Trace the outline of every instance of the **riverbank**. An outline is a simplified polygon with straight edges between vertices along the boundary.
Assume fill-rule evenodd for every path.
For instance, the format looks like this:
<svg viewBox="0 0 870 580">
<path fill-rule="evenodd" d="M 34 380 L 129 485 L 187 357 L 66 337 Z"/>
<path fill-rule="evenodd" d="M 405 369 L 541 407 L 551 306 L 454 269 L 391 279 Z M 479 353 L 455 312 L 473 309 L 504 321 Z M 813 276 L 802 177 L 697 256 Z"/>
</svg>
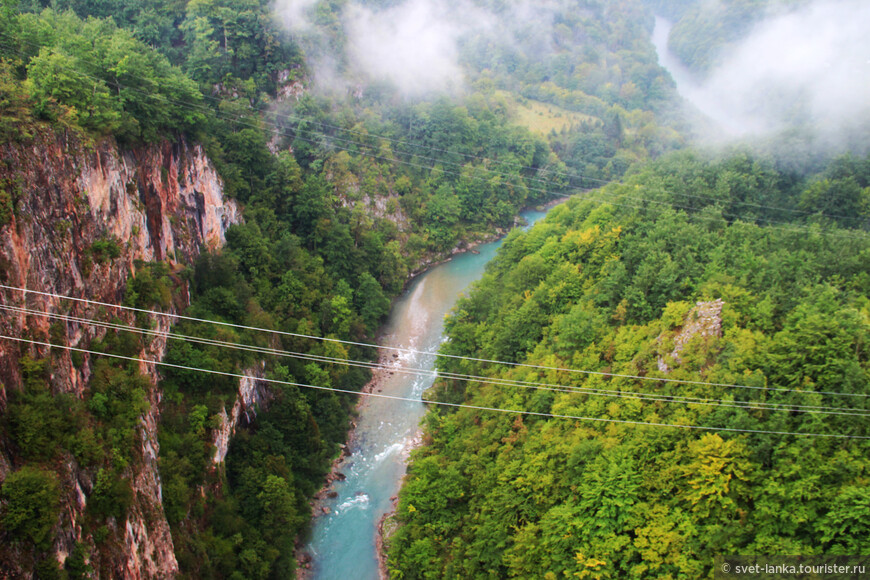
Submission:
<svg viewBox="0 0 870 580">
<path fill-rule="evenodd" d="M 351 421 L 345 443 L 341 445 L 339 454 L 333 461 L 329 471 L 320 490 L 314 494 L 309 502 L 311 509 L 310 516 L 312 521 L 317 518 L 330 513 L 330 509 L 324 505 L 325 500 L 334 499 L 337 494 L 333 489 L 335 481 L 344 481 L 346 477 L 342 471 L 344 462 L 351 456 L 356 437 L 357 418 L 367 397 L 361 396 L 354 408 L 354 417 Z M 374 393 L 382 391 L 381 386 L 384 380 L 395 373 L 395 369 L 398 365 L 398 355 L 393 352 L 382 352 L 377 361 L 377 366 L 372 369 L 372 378 L 360 389 L 361 393 Z M 297 539 L 295 554 L 295 558 L 297 562 L 297 580 L 306 580 L 310 578 L 312 556 Z M 382 344 L 379 337 L 378 344 Z"/>
<path fill-rule="evenodd" d="M 343 470 L 350 466 L 346 464 L 347 459 L 351 456 L 356 442 L 358 424 L 355 417 L 351 423 L 345 443 L 341 445 L 339 454 L 333 461 L 329 471 L 320 490 L 314 494 L 309 502 L 311 510 L 310 514 L 311 520 L 330 514 L 332 510 L 324 505 L 327 500 L 335 499 L 338 493 L 333 490 L 334 482 L 345 481 L 346 476 Z M 372 369 L 372 378 L 360 389 L 360 393 L 371 394 L 381 392 L 384 381 L 396 374 L 401 366 L 399 355 L 394 351 L 382 352 L 377 361 L 376 367 Z M 297 539 L 295 558 L 297 562 L 297 579 L 306 580 L 310 578 L 312 556 Z M 419 430 L 417 434 L 403 450 L 403 455 L 407 455 L 421 443 Z M 354 416 L 358 417 L 363 406 L 366 402 L 366 396 L 361 396 L 354 409 Z M 381 536 L 379 532 L 376 536 L 376 543 L 380 542 Z M 392 500 L 398 497 L 393 495 Z M 382 342 L 379 338 L 378 345 Z"/>
<path fill-rule="evenodd" d="M 478 253 L 477 247 L 497 241 L 507 235 L 511 230 L 528 225 L 527 221 L 521 216 L 530 212 L 545 213 L 554 207 L 568 200 L 571 196 L 562 196 L 534 206 L 525 206 L 515 218 L 512 226 L 508 228 L 497 228 L 493 231 L 470 241 L 461 241 L 449 251 L 427 259 L 422 262 L 413 270 L 409 274 L 404 286 L 405 291 L 412 281 L 432 268 L 448 262 L 457 256 L 466 253 Z"/>
<path fill-rule="evenodd" d="M 375 541 L 379 580 L 388 580 L 389 576 L 387 551 L 389 546 L 389 539 L 398 527 L 398 522 L 395 521 L 394 517 L 398 502 L 398 495 L 391 497 L 392 507 L 379 518 L 376 528 L 376 541 Z M 565 196 L 554 199 L 544 204 L 524 209 L 525 214 L 532 212 L 539 215 L 535 216 L 531 223 L 518 216 L 512 229 L 516 227 L 530 226 L 552 208 L 568 200 L 571 196 Z M 500 231 L 499 235 L 491 240 L 472 245 L 464 251 L 476 253 L 476 247 L 485 243 L 490 243 L 504 237 L 509 231 Z M 419 430 L 413 442 L 407 449 L 408 454 L 416 448 L 422 445 L 422 430 Z M 399 494 L 404 484 L 405 473 L 399 481 Z M 448 262 L 453 256 L 443 261 Z"/>
<path fill-rule="evenodd" d="M 382 515 L 377 524 L 376 553 L 378 564 L 378 568 L 379 580 L 388 580 L 389 576 L 388 559 L 387 553 L 389 546 L 388 544 L 390 536 L 395 532 L 398 527 L 398 523 L 394 520 L 396 505 L 398 501 L 397 495 L 393 510 Z"/>
<path fill-rule="evenodd" d="M 409 282 L 405 291 L 393 303 L 388 321 L 382 329 L 377 343 L 385 347 L 363 391 L 393 398 L 361 397 L 356 407 L 357 415 L 348 434 L 347 442 L 334 462 L 323 487 L 311 502 L 312 530 L 306 546 L 298 546 L 299 578 L 342 580 L 349 577 L 371 580 L 384 575 L 383 515 L 393 513 L 410 451 L 420 443 L 420 422 L 427 409 L 419 399 L 434 380 L 435 354 L 442 343 L 444 318 L 464 290 L 481 276 L 486 265 L 495 254 L 500 242 L 486 244 L 483 240 L 476 244 L 467 244 L 437 263 L 430 263 Z M 526 212 L 516 225 L 539 220 L 551 204 Z M 507 232 L 499 231 L 491 235 L 501 237 Z"/>
<path fill-rule="evenodd" d="M 511 229 L 496 228 L 495 231 L 471 242 L 461 242 L 444 257 L 423 263 L 419 269 L 410 273 L 405 283 L 404 292 L 414 279 L 435 267 L 450 261 L 459 255 L 466 253 L 479 254 L 478 247 L 501 239 L 512 229 L 526 225 L 527 221 L 518 214 Z M 330 512 L 324 511 L 323 500 L 329 499 L 333 482 L 342 480 L 344 475 L 341 471 L 342 464 L 350 454 L 355 439 L 357 422 L 353 419 L 346 440 L 339 454 L 333 461 L 323 486 L 310 500 L 311 518 L 313 519 Z M 372 371 L 372 378 L 359 392 L 364 393 L 374 393 L 380 391 L 380 385 L 386 377 L 393 375 L 398 364 L 398 354 L 382 352 L 377 361 L 377 365 Z M 523 212 L 533 211 L 545 212 L 569 198 L 561 197 L 536 206 L 524 208 Z M 366 398 L 361 396 L 355 407 L 355 416 L 357 416 Z M 306 561 L 303 554 L 297 554 L 297 562 Z M 375 342 L 382 345 L 382 338 L 380 334 Z M 395 303 L 395 298 L 391 304 L 391 310 Z M 409 453 L 415 446 L 408 448 Z"/>
<path fill-rule="evenodd" d="M 404 289 L 419 276 L 427 272 L 437 266 L 449 262 L 457 256 L 468 252 L 473 253 L 477 252 L 476 248 L 482 245 L 493 242 L 505 236 L 508 230 L 501 228 L 497 228 L 494 232 L 485 235 L 473 241 L 466 242 L 462 240 L 451 250 L 429 258 L 420 263 L 417 268 L 410 272 L 405 282 Z"/>
</svg>

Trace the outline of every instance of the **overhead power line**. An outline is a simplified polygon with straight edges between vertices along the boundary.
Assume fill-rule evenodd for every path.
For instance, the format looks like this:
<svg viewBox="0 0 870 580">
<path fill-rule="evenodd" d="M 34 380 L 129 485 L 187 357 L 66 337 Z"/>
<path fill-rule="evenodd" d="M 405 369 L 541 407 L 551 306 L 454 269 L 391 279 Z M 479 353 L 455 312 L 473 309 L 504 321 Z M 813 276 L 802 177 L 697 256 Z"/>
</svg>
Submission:
<svg viewBox="0 0 870 580">
<path fill-rule="evenodd" d="M 45 312 L 12 306 L 0 305 L 0 310 L 95 326 L 113 330 L 130 332 L 153 337 L 158 337 L 266 355 L 377 370 L 386 370 L 414 376 L 449 379 L 496 386 L 520 388 L 586 395 L 594 397 L 606 397 L 639 400 L 651 402 L 736 408 L 740 409 L 856 416 L 870 416 L 870 410 L 853 408 L 750 401 L 742 401 L 640 392 L 611 390 L 558 384 L 507 379 L 399 366 L 393 367 L 374 362 L 304 353 L 237 343 L 139 327 L 120 323 L 108 322 L 62 314 Z"/>
<path fill-rule="evenodd" d="M 787 392 L 805 394 L 816 394 L 862 398 L 869 398 L 870 394 L 858 393 L 847 393 L 828 391 L 812 391 L 775 387 L 744 385 L 703 381 L 634 375 L 520 363 L 426 351 L 409 348 L 389 346 L 302 334 L 205 319 L 103 302 L 0 284 L 0 289 L 10 290 L 117 309 L 201 323 L 305 339 L 378 349 L 382 349 L 397 352 L 430 356 L 540 370 L 571 373 L 616 378 L 716 387 L 761 390 L 772 392 Z"/>
<path fill-rule="evenodd" d="M 548 413 L 472 405 L 389 395 L 378 393 L 371 393 L 265 378 L 251 377 L 247 375 L 150 360 L 142 358 L 101 352 L 64 345 L 60 345 L 12 336 L 0 335 L 0 339 L 10 340 L 22 343 L 61 349 L 135 362 L 240 379 L 254 379 L 262 382 L 362 396 L 419 403 L 458 408 L 560 419 L 654 427 L 663 427 L 725 432 L 795 436 L 802 437 L 868 440 L 870 436 L 853 435 L 836 433 L 806 433 L 802 432 L 735 428 L 637 421 L 609 418 Z"/>
</svg>

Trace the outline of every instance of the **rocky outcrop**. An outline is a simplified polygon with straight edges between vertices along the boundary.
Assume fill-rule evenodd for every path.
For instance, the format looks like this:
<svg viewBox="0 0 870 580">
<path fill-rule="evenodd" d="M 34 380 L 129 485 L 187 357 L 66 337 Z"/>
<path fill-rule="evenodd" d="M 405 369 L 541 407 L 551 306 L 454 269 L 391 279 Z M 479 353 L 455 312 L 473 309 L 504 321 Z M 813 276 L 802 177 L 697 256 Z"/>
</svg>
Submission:
<svg viewBox="0 0 870 580">
<path fill-rule="evenodd" d="M 306 81 L 300 67 L 281 69 L 276 76 L 276 100 L 280 102 L 292 100 L 298 102 L 301 97 L 305 95 L 306 91 Z"/>
<path fill-rule="evenodd" d="M 0 181 L 15 209 L 0 218 L 0 284 L 114 304 L 123 302 L 128 276 L 137 269 L 137 261 L 161 260 L 170 263 L 175 289 L 170 310 L 188 303 L 187 286 L 181 277 L 176 276 L 182 265 L 192 263 L 203 247 L 216 248 L 224 244 L 227 227 L 241 220 L 238 206 L 222 197 L 222 182 L 201 147 L 183 142 L 165 143 L 123 151 L 111 140 L 94 145 L 77 137 L 43 131 L 26 143 L 6 143 L 0 147 Z M 114 545 L 124 547 L 108 556 L 113 578 L 172 578 L 178 571 L 170 531 L 162 508 L 157 433 L 161 396 L 156 365 L 141 362 L 140 371 L 150 378 L 149 409 L 141 418 L 136 459 L 125 472 L 135 494 L 125 520 L 109 526 Z M 61 562 L 70 553 L 76 540 L 96 549 L 94 539 L 83 534 L 81 522 L 95 475 L 82 468 L 71 458 L 57 470 L 64 492 L 61 518 L 56 527 L 54 551 Z M 59 333 L 70 345 L 86 349 L 106 331 L 92 325 L 56 320 L 36 314 L 0 312 L 0 334 L 50 341 Z M 64 300 L 56 296 L 25 294 L 16 290 L 0 289 L 0 304 L 21 306 L 42 313 L 61 313 L 84 318 L 116 318 L 127 324 L 135 321 L 130 313 Z M 90 354 L 83 354 L 75 364 L 69 352 L 53 350 L 50 384 L 53 393 L 69 393 L 84 399 L 91 370 Z M 0 340 L 0 412 L 5 412 L 8 389 L 20 388 L 18 360 L 25 351 L 38 359 L 49 354 L 47 348 Z M 138 357 L 155 362 L 165 356 L 165 339 L 154 338 Z M 0 450 L 0 482 L 16 462 Z M 169 319 L 151 315 L 151 326 L 168 331 Z M 16 576 L 27 577 L 26 570 L 18 570 Z"/>
<path fill-rule="evenodd" d="M 392 536 L 399 528 L 399 524 L 396 520 L 395 513 L 398 497 L 394 496 L 391 500 L 392 506 L 392 510 L 381 516 L 377 524 L 376 535 L 376 555 L 378 562 L 378 568 L 379 580 L 387 580 L 390 578 L 388 560 L 389 542 Z"/>
<path fill-rule="evenodd" d="M 721 314 L 724 303 L 721 299 L 708 302 L 697 302 L 695 307 L 690 310 L 686 317 L 685 323 L 674 338 L 674 346 L 669 358 L 673 364 L 681 364 L 680 355 L 690 340 L 699 336 L 705 339 L 722 336 L 722 323 Z M 658 370 L 665 373 L 670 372 L 671 367 L 664 357 L 659 357 L 657 361 Z"/>
<path fill-rule="evenodd" d="M 271 396 L 266 382 L 262 381 L 265 369 L 263 363 L 258 367 L 247 369 L 244 373 L 244 378 L 240 379 L 238 392 L 233 406 L 229 416 L 223 408 L 220 413 L 221 423 L 214 431 L 213 443 L 215 450 L 212 461 L 215 465 L 223 463 L 227 454 L 230 440 L 239 426 L 250 423 L 256 414 L 258 408 L 267 404 Z"/>
<path fill-rule="evenodd" d="M 387 185 L 389 180 L 383 175 L 377 175 L 377 169 L 374 178 L 378 185 L 378 194 L 373 194 L 370 187 L 363 187 L 359 170 L 351 170 L 354 160 L 345 152 L 340 152 L 326 162 L 326 178 L 334 189 L 335 207 L 349 209 L 357 220 L 387 219 L 394 223 L 400 232 L 408 232 L 411 228 L 411 224 L 400 203 L 401 197 L 398 192 L 391 190 Z M 381 157 L 388 158 L 394 156 L 390 151 L 382 152 Z"/>
</svg>

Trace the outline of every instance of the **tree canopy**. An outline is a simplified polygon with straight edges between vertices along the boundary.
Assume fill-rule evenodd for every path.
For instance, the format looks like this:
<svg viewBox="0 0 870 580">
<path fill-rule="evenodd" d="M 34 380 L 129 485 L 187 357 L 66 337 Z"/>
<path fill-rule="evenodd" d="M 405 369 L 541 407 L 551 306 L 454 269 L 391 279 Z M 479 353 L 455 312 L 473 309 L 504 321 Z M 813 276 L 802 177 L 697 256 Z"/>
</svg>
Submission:
<svg viewBox="0 0 870 580">
<path fill-rule="evenodd" d="M 512 233 L 470 296 L 460 300 L 447 323 L 446 354 L 523 363 L 532 367 L 505 367 L 459 359 L 439 359 L 442 372 L 489 376 L 480 383 L 441 378 L 428 396 L 432 399 L 477 406 L 459 409 L 432 407 L 426 421 L 425 445 L 414 453 L 395 518 L 401 526 L 389 540 L 390 567 L 394 578 L 487 577 L 712 577 L 715 554 L 849 554 L 868 550 L 870 535 L 846 514 L 852 508 L 862 514 L 868 469 L 866 440 L 825 436 L 867 436 L 866 395 L 870 393 L 868 257 L 870 253 L 865 214 L 857 213 L 845 228 L 813 207 L 790 214 L 782 204 L 795 187 L 807 201 L 832 174 L 843 183 L 858 179 L 863 162 L 845 157 L 820 176 L 796 183 L 765 162 L 740 153 L 719 161 L 682 153 L 642 168 L 621 184 L 569 200 L 526 233 Z M 520 410 L 544 415 L 487 412 L 480 407 Z"/>
</svg>

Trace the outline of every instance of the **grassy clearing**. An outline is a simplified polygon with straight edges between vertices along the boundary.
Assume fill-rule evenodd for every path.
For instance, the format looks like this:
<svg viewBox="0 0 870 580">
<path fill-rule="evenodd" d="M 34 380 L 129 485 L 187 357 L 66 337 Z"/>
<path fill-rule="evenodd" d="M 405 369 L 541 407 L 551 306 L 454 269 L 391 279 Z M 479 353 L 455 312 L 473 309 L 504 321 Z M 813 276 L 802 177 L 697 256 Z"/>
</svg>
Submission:
<svg viewBox="0 0 870 580">
<path fill-rule="evenodd" d="M 552 131 L 559 133 L 564 129 L 568 129 L 573 125 L 578 125 L 584 121 L 590 122 L 597 121 L 596 117 L 571 111 L 555 105 L 525 98 L 521 99 L 509 98 L 511 105 L 511 116 L 514 122 L 526 127 L 531 131 L 540 135 L 548 135 Z"/>
</svg>

